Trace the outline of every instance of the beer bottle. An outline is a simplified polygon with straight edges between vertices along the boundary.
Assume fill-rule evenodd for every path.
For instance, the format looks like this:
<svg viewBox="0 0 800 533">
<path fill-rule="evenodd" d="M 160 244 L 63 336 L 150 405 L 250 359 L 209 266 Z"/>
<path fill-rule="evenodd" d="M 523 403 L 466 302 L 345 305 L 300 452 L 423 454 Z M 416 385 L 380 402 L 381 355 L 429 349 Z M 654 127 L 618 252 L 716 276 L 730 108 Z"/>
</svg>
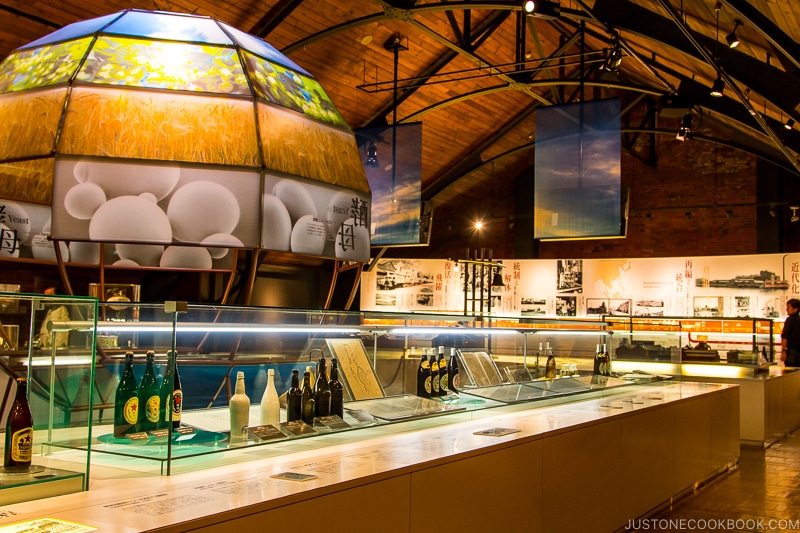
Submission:
<svg viewBox="0 0 800 533">
<path fill-rule="evenodd" d="M 24 471 L 30 468 L 32 459 L 33 441 L 33 421 L 27 398 L 27 379 L 19 376 L 16 380 L 17 386 L 16 397 L 7 418 L 5 441 L 4 466 L 6 470 L 17 471 Z"/>
<path fill-rule="evenodd" d="M 321 357 L 319 365 L 319 374 L 316 381 L 315 400 L 315 416 L 319 417 L 330 415 L 331 392 L 328 378 L 325 358 Z"/>
<path fill-rule="evenodd" d="M 440 396 L 448 396 L 448 373 L 447 362 L 444 355 L 444 346 L 439 346 L 438 351 L 439 383 Z"/>
<path fill-rule="evenodd" d="M 425 398 L 429 398 L 431 394 L 431 375 L 430 368 L 427 356 L 427 348 L 422 348 L 422 355 L 418 369 L 417 378 L 417 396 Z"/>
<path fill-rule="evenodd" d="M 174 363 L 173 389 L 171 399 L 171 409 L 172 413 L 171 417 L 172 421 L 172 428 L 175 429 L 179 428 L 181 423 L 182 409 L 182 389 L 179 370 L 178 368 L 177 353 L 173 351 Z"/>
<path fill-rule="evenodd" d="M 170 351 L 168 354 L 168 360 L 160 388 L 160 403 L 159 408 L 160 412 L 159 423 L 159 428 L 164 429 L 177 429 L 180 425 L 180 421 L 182 410 L 182 394 L 180 380 L 177 365 L 177 357 L 175 352 Z"/>
<path fill-rule="evenodd" d="M 160 405 L 159 386 L 156 375 L 154 365 L 155 355 L 153 351 L 146 352 L 146 365 L 144 373 L 138 389 L 138 396 L 139 412 L 137 426 L 137 431 L 142 432 L 151 431 L 157 429 L 159 424 Z"/>
<path fill-rule="evenodd" d="M 331 373 L 329 385 L 330 391 L 330 415 L 336 415 L 343 418 L 343 384 L 339 379 L 338 360 L 332 357 L 331 362 Z"/>
<path fill-rule="evenodd" d="M 449 383 L 448 385 L 450 390 L 454 392 L 458 392 L 460 385 L 459 369 L 458 365 L 456 352 L 456 348 L 451 348 L 449 361 L 448 366 Z"/>
<path fill-rule="evenodd" d="M 593 374 L 596 375 L 602 375 L 604 374 L 602 366 L 604 362 L 602 348 L 602 344 L 596 344 L 596 351 L 594 359 L 594 363 Z"/>
<path fill-rule="evenodd" d="M 125 355 L 125 364 L 124 369 L 115 393 L 114 428 L 114 438 L 123 438 L 126 433 L 136 430 L 139 412 L 138 397 L 138 385 L 133 370 L 134 353 L 129 351 Z"/>
<path fill-rule="evenodd" d="M 549 342 L 547 344 L 547 359 L 546 364 L 545 375 L 546 379 L 555 379 L 556 375 L 556 360 Z"/>
<path fill-rule="evenodd" d="M 611 359 L 610 355 L 607 351 L 607 345 L 603 343 L 602 347 L 604 364 L 604 376 L 611 376 Z"/>
<path fill-rule="evenodd" d="M 302 391 L 299 386 L 299 371 L 293 368 L 290 388 L 287 394 L 287 420 L 289 422 L 302 419 Z"/>
<path fill-rule="evenodd" d="M 431 385 L 430 398 L 438 398 L 440 394 L 439 369 L 438 364 L 436 357 L 436 354 L 431 347 L 430 356 L 430 363 Z"/>
<path fill-rule="evenodd" d="M 304 380 L 302 392 L 302 421 L 313 426 L 315 411 L 315 405 L 314 392 L 311 386 L 311 372 L 307 369 L 304 373 Z"/>
</svg>

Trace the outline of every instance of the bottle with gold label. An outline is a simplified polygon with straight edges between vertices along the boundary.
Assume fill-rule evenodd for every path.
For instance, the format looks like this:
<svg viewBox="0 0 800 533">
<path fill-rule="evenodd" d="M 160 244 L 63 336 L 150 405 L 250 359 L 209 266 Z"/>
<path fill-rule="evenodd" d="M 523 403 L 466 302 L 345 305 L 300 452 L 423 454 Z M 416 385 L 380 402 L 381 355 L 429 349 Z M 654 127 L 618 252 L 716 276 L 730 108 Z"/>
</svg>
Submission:
<svg viewBox="0 0 800 533">
<path fill-rule="evenodd" d="M 27 378 L 20 377 L 16 379 L 17 387 L 16 398 L 9 412 L 6 425 L 4 466 L 7 471 L 17 470 L 22 471 L 29 469 L 32 461 L 33 439 L 33 421 L 27 398 Z"/>
<path fill-rule="evenodd" d="M 448 370 L 449 382 L 448 386 L 450 390 L 454 392 L 458 392 L 460 387 L 460 382 L 459 369 L 457 359 L 456 348 L 450 348 L 450 357 L 448 365 Z"/>
<path fill-rule="evenodd" d="M 417 375 L 417 396 L 425 398 L 429 398 L 431 394 L 431 375 L 429 363 L 427 356 L 427 348 L 422 348 L 422 356 L 419 365 Z"/>
<path fill-rule="evenodd" d="M 439 370 L 438 362 L 436 356 L 436 354 L 433 348 L 431 348 L 430 353 L 430 362 L 431 386 L 431 390 L 430 394 L 431 398 L 437 398 L 441 395 L 440 391 Z"/>
<path fill-rule="evenodd" d="M 126 433 L 136 430 L 139 412 L 138 395 L 138 384 L 133 370 L 134 352 L 127 352 L 125 355 L 125 364 L 124 369 L 115 393 L 114 430 L 114 438 L 123 438 Z"/>
<path fill-rule="evenodd" d="M 438 349 L 438 362 L 437 360 L 439 371 L 439 386 L 440 396 L 448 396 L 449 391 L 448 388 L 448 371 L 447 362 L 444 355 L 444 346 L 439 346 Z"/>
<path fill-rule="evenodd" d="M 137 424 L 137 431 L 141 432 L 152 431 L 158 429 L 159 422 L 160 406 L 159 384 L 156 376 L 154 363 L 155 359 L 155 355 L 153 351 L 148 351 L 146 355 L 146 365 L 144 373 L 138 389 L 138 394 L 139 412 Z"/>
</svg>

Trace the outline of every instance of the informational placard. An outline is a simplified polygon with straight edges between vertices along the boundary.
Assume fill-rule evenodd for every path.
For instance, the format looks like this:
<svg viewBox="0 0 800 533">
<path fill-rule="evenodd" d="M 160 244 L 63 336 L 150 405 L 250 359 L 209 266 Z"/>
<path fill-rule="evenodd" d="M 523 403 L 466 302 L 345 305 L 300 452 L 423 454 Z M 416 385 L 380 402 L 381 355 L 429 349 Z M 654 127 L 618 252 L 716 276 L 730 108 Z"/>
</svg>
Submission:
<svg viewBox="0 0 800 533">
<path fill-rule="evenodd" d="M 369 362 L 365 348 L 361 339 L 325 339 L 330 350 L 339 361 L 340 375 L 348 389 L 353 400 L 360 400 L 384 397 L 384 392 Z"/>
</svg>

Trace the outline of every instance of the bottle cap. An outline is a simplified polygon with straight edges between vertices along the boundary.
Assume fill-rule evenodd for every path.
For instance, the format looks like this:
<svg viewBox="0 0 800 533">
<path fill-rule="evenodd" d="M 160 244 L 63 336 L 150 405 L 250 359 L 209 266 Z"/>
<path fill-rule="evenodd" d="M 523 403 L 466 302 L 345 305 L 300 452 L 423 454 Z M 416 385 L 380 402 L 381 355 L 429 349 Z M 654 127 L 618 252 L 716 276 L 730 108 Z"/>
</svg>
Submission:
<svg viewBox="0 0 800 533">
<path fill-rule="evenodd" d="M 269 369 L 268 371 L 268 375 L 270 376 L 274 376 L 274 369 Z"/>
<path fill-rule="evenodd" d="M 244 377 L 244 372 L 242 371 L 238 371 L 237 374 L 237 379 L 241 378 L 242 380 Z"/>
</svg>

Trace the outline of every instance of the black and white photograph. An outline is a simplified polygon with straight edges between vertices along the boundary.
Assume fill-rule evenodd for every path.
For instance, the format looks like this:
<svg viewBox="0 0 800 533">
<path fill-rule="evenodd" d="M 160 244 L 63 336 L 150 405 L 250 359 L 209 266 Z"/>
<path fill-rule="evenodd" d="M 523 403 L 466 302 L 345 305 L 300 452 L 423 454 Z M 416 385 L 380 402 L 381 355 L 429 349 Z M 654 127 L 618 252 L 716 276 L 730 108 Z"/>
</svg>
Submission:
<svg viewBox="0 0 800 533">
<path fill-rule="evenodd" d="M 586 312 L 587 316 L 598 316 L 605 315 L 609 314 L 609 303 L 608 299 L 602 298 L 586 298 Z"/>
<path fill-rule="evenodd" d="M 546 298 L 528 297 L 523 297 L 521 300 L 521 316 L 543 316 L 547 314 L 547 302 Z"/>
<path fill-rule="evenodd" d="M 556 296 L 556 316 L 577 316 L 577 297 L 573 296 Z"/>
<path fill-rule="evenodd" d="M 627 316 L 631 315 L 631 300 L 627 299 L 609 299 L 609 314 L 616 316 Z"/>
<path fill-rule="evenodd" d="M 751 317 L 751 296 L 735 296 L 734 299 L 735 307 L 734 311 L 736 317 L 741 318 Z"/>
<path fill-rule="evenodd" d="M 695 296 L 693 302 L 693 316 L 698 317 L 717 317 L 722 316 L 723 305 L 723 297 L 713 297 Z"/>
<path fill-rule="evenodd" d="M 583 260 L 557 260 L 557 291 L 561 293 L 581 293 L 583 289 Z"/>
</svg>

